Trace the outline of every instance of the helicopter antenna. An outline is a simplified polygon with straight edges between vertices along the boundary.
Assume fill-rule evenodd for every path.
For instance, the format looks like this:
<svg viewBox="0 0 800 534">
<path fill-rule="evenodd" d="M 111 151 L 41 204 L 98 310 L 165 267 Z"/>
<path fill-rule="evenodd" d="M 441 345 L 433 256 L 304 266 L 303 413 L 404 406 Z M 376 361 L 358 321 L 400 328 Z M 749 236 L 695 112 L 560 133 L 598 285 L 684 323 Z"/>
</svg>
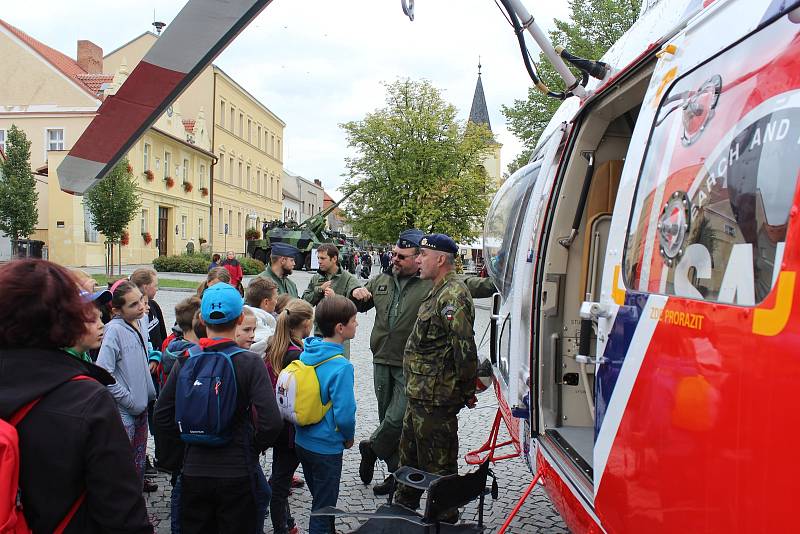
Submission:
<svg viewBox="0 0 800 534">
<path fill-rule="evenodd" d="M 401 0 L 401 5 L 404 13 L 412 22 L 414 19 L 414 0 Z"/>
</svg>

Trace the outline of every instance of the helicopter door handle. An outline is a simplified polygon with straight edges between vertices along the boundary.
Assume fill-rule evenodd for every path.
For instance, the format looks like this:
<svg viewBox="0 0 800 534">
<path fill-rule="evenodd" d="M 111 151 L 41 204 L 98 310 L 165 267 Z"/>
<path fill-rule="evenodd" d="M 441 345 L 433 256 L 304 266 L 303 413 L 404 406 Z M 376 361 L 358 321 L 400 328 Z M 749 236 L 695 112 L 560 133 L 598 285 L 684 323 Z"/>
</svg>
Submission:
<svg viewBox="0 0 800 534">
<path fill-rule="evenodd" d="M 593 358 L 589 356 L 579 354 L 575 356 L 576 363 L 579 363 L 591 365 L 600 365 L 608 363 L 608 358 L 602 356 L 596 357 L 598 358 Z"/>
</svg>

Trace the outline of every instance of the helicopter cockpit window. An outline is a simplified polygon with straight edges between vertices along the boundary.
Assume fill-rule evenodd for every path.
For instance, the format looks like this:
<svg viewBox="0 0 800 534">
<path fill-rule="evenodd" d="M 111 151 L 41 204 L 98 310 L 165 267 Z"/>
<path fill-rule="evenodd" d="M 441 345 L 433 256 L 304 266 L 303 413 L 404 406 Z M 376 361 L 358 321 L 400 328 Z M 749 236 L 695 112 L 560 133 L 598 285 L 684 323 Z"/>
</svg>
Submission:
<svg viewBox="0 0 800 534">
<path fill-rule="evenodd" d="M 487 270 L 503 297 L 509 297 L 516 250 L 524 214 L 523 208 L 527 205 L 541 165 L 540 161 L 521 168 L 505 181 L 496 195 L 488 212 L 484 229 L 484 250 L 487 260 Z"/>
<path fill-rule="evenodd" d="M 624 262 L 626 285 L 633 290 L 743 305 L 755 305 L 767 296 L 779 275 L 791 206 L 795 196 L 800 158 L 800 79 L 795 68 L 800 60 L 800 28 L 784 17 L 771 25 L 778 27 L 755 34 L 677 80 L 663 98 L 655 120 L 641 172 L 627 238 Z"/>
</svg>

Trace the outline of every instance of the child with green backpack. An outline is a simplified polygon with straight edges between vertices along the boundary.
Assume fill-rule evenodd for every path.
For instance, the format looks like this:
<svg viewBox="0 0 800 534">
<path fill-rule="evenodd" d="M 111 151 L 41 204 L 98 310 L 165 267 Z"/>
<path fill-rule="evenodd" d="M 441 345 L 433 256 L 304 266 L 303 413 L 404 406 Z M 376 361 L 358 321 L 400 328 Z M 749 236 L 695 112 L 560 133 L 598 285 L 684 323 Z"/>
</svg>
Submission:
<svg viewBox="0 0 800 534">
<path fill-rule="evenodd" d="M 344 296 L 334 295 L 323 299 L 317 306 L 315 312 L 315 321 L 324 338 L 308 337 L 299 360 L 307 366 L 314 366 L 320 389 L 320 402 L 328 408 L 319 422 L 305 426 L 295 425 L 296 454 L 302 465 L 307 484 L 312 495 L 312 511 L 337 504 L 342 466 L 343 449 L 352 447 L 354 441 L 356 405 L 354 390 L 354 367 L 343 355 L 343 343 L 355 336 L 357 326 L 355 305 Z M 309 527 L 309 534 L 334 534 L 333 517 L 311 517 Z"/>
</svg>

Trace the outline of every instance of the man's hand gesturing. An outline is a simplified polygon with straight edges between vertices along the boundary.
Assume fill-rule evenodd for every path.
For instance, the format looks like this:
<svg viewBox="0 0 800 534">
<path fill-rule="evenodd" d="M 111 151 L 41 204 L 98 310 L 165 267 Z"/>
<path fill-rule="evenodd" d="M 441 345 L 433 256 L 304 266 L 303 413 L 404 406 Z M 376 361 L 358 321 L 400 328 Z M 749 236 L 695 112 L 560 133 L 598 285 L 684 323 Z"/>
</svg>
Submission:
<svg viewBox="0 0 800 534">
<path fill-rule="evenodd" d="M 360 300 L 367 300 L 371 298 L 372 294 L 364 287 L 353 289 L 352 294 L 353 298 Z"/>
</svg>

